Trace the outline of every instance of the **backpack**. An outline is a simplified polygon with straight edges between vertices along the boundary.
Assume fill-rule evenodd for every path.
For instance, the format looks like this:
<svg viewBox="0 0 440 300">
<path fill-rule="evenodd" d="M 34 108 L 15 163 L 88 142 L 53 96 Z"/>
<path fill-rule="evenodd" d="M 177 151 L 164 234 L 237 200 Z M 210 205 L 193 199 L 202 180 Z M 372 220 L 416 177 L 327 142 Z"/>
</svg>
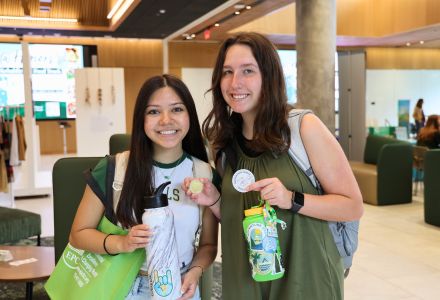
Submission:
<svg viewBox="0 0 440 300">
<path fill-rule="evenodd" d="M 320 194 L 324 193 L 320 184 L 314 173 L 309 160 L 300 135 L 300 125 L 304 115 L 312 112 L 311 110 L 293 109 L 289 112 L 288 121 L 291 133 L 291 143 L 288 152 L 290 157 L 294 162 L 304 173 L 308 177 L 310 181 Z M 341 222 L 328 221 L 329 227 L 332 234 L 339 253 L 343 261 L 344 271 L 344 276 L 347 277 L 352 263 L 354 253 L 357 249 L 358 245 L 358 235 L 359 221 Z M 234 171 L 237 162 L 235 156 L 231 147 L 227 147 L 218 154 L 219 163 L 217 166 L 217 170 L 219 174 L 224 173 L 227 161 Z"/>
<path fill-rule="evenodd" d="M 291 143 L 288 151 L 289 155 L 296 164 L 303 171 L 310 181 L 319 192 L 319 194 L 324 194 L 321 186 L 313 171 L 301 138 L 300 131 L 300 126 L 303 116 L 312 112 L 311 110 L 293 109 L 289 113 L 288 122 L 291 132 Z M 341 222 L 328 221 L 329 227 L 334 239 L 337 249 L 343 260 L 344 270 L 345 268 L 344 276 L 347 277 L 352 263 L 354 253 L 357 249 L 358 245 L 358 237 L 359 221 Z"/>
</svg>

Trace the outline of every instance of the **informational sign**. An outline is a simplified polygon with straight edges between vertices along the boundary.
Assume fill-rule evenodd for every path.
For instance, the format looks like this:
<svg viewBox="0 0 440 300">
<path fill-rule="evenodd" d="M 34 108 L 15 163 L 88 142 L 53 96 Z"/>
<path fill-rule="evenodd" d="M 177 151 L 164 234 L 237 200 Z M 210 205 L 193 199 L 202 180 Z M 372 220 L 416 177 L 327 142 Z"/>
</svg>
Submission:
<svg viewBox="0 0 440 300">
<path fill-rule="evenodd" d="M 17 106 L 25 103 L 24 94 L 24 87 L 23 72 L 22 55 L 21 44 L 16 44 L 0 43 L 0 106 Z"/>
<path fill-rule="evenodd" d="M 410 100 L 408 99 L 399 99 L 398 102 L 398 126 L 408 128 L 409 124 L 410 108 Z"/>
<path fill-rule="evenodd" d="M 84 67 L 83 50 L 83 46 L 73 45 L 30 44 L 29 47 L 32 87 L 32 96 L 34 103 L 34 111 L 36 119 L 68 119 L 76 117 L 75 84 L 74 71 L 75 69 Z M 22 61 L 22 53 L 20 44 L 14 44 L 0 43 L 0 106 L 16 106 L 24 104 L 23 66 Z"/>
</svg>

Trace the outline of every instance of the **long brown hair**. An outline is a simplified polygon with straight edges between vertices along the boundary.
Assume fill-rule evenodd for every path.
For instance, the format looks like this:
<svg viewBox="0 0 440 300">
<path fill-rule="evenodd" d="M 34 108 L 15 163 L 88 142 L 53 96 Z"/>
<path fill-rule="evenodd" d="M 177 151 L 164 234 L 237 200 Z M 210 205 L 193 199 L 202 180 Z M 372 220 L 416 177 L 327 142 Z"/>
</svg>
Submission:
<svg viewBox="0 0 440 300">
<path fill-rule="evenodd" d="M 439 116 L 437 115 L 430 115 L 424 127 L 420 129 L 417 139 L 420 140 L 429 140 L 433 134 L 434 134 L 439 131 Z"/>
<path fill-rule="evenodd" d="M 130 149 L 130 153 L 120 198 L 116 213 L 117 219 L 123 226 L 127 228 L 136 224 L 142 223 L 142 216 L 144 209 L 143 199 L 144 195 L 151 195 L 154 191 L 153 160 L 153 143 L 145 133 L 144 126 L 145 111 L 148 104 L 153 93 L 162 88 L 169 87 L 174 90 L 179 97 L 183 102 L 188 112 L 190 125 L 189 130 L 182 142 L 182 147 L 185 152 L 208 163 L 207 155 L 203 141 L 194 101 L 186 85 L 179 79 L 171 75 L 164 74 L 164 75 L 152 77 L 145 82 L 141 88 L 138 94 L 134 110 Z"/>
<path fill-rule="evenodd" d="M 260 34 L 256 33 L 240 33 L 225 40 L 221 46 L 219 51 L 213 73 L 211 87 L 209 91 L 212 91 L 213 97 L 213 108 L 203 123 L 203 133 L 210 141 L 215 152 L 225 148 L 232 140 L 236 131 L 241 128 L 242 120 L 241 114 L 233 112 L 227 104 L 223 97 L 221 90 L 221 82 L 223 75 L 223 66 L 228 49 L 233 45 L 238 44 L 248 46 L 251 50 L 260 70 L 262 78 L 261 94 L 258 106 L 258 110 L 253 127 L 254 135 L 249 145 L 256 151 L 265 151 L 269 150 L 275 153 L 279 153 L 287 151 L 290 141 L 290 131 L 287 121 L 288 110 L 286 90 L 283 71 L 279 57 L 274 46 L 267 38 Z"/>
</svg>

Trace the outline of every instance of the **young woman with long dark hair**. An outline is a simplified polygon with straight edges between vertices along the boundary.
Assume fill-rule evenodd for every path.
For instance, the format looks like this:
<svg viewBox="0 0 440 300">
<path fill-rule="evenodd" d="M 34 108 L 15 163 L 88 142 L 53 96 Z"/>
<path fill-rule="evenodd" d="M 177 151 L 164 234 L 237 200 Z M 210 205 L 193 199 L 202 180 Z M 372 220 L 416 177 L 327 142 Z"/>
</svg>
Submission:
<svg viewBox="0 0 440 300">
<path fill-rule="evenodd" d="M 145 205 L 144 195 L 151 195 L 158 186 L 167 181 L 171 181 L 167 193 L 170 207 L 174 214 L 174 218 L 179 258 L 182 275 L 182 299 L 201 299 L 196 285 L 202 273 L 215 259 L 217 248 L 217 221 L 209 209 L 204 210 L 200 241 L 197 252 L 194 247 L 196 236 L 200 222 L 199 217 L 199 206 L 187 197 L 181 187 L 184 177 L 193 176 L 193 169 L 196 158 L 207 165 L 208 160 L 200 129 L 194 102 L 189 90 L 181 80 L 171 75 L 154 76 L 146 81 L 139 92 L 134 110 L 130 152 L 125 154 L 128 159 L 124 180 L 118 204 L 115 210 L 116 223 L 129 231 L 127 235 L 106 235 L 95 228 L 110 205 L 113 212 L 112 204 L 102 202 L 93 191 L 93 182 L 87 186 L 72 227 L 70 241 L 74 247 L 102 254 L 115 254 L 134 251 L 147 245 L 152 235 L 150 228 L 141 222 Z M 144 263 L 126 299 L 150 299 L 147 291 L 149 284 Z M 97 178 L 99 174 L 105 173 L 108 161 L 104 158 L 91 173 L 98 183 L 104 184 L 106 178 Z"/>
</svg>

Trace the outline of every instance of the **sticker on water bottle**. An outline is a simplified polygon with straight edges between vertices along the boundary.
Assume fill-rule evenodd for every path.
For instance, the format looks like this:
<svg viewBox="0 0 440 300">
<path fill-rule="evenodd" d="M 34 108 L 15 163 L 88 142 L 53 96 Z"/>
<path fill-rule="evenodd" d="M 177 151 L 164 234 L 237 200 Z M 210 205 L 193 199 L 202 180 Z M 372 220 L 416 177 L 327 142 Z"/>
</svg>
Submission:
<svg viewBox="0 0 440 300">
<path fill-rule="evenodd" d="M 246 187 L 247 189 L 247 186 L 255 182 L 255 178 L 253 174 L 253 173 L 246 169 L 240 169 L 235 172 L 232 178 L 232 183 L 234 188 L 238 191 L 242 193 L 243 193 L 247 192 Z"/>
</svg>

